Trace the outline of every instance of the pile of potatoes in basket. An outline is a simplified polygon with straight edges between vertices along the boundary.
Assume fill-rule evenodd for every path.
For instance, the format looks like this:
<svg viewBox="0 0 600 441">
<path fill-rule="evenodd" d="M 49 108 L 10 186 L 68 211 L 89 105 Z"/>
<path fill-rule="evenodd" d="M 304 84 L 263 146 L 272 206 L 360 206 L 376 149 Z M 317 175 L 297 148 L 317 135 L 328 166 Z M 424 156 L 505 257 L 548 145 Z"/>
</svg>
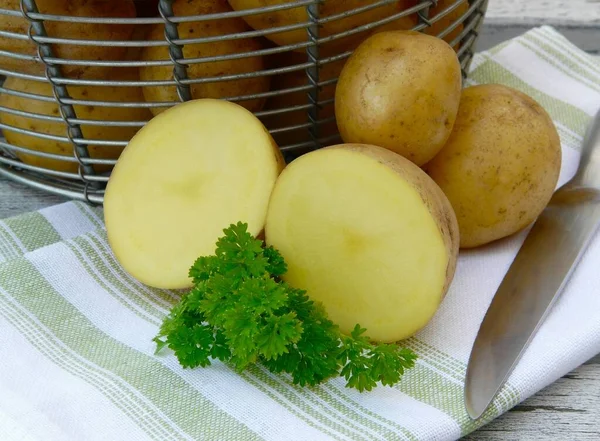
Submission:
<svg viewBox="0 0 600 441">
<path fill-rule="evenodd" d="M 443 191 L 457 213 L 461 247 L 478 246 L 514 233 L 529 224 L 546 204 L 557 181 L 561 157 L 558 136 L 550 118 L 533 99 L 503 86 L 462 87 L 459 63 L 454 49 L 447 44 L 463 29 L 459 26 L 442 40 L 426 34 L 436 34 L 467 10 L 468 1 L 423 33 L 405 31 L 419 22 L 414 14 L 381 27 L 327 43 L 320 48 L 322 58 L 352 49 L 352 57 L 323 65 L 319 77 L 323 81 L 339 77 L 338 83 L 323 87 L 319 98 L 332 102 L 321 111 L 321 117 L 332 117 L 333 122 L 322 126 L 321 136 L 339 132 L 345 143 L 374 145 L 393 151 L 425 170 Z M 4 93 L 0 95 L 0 105 L 18 110 L 20 114 L 0 112 L 0 122 L 26 131 L 3 131 L 8 142 L 15 146 L 69 156 L 73 152 L 70 144 L 61 140 L 42 139 L 29 135 L 27 131 L 65 137 L 65 126 L 59 120 L 60 113 L 56 104 Z M 179 23 L 179 38 L 211 37 L 306 22 L 306 8 L 298 8 L 244 17 Z M 56 21 L 46 23 L 47 34 L 69 38 L 117 40 L 164 40 L 164 25 L 82 24 Z M 115 17 L 156 16 L 157 1 L 98 2 L 83 0 L 36 0 L 42 13 L 76 16 Z M 216 98 L 255 94 L 307 84 L 304 70 L 284 74 L 191 85 L 192 98 Z M 239 74 L 302 63 L 306 58 L 304 48 L 271 56 L 254 56 L 224 61 L 190 64 L 186 72 L 193 78 Z M 185 45 L 183 50 L 185 59 L 249 52 L 279 45 L 298 43 L 306 40 L 304 29 L 255 37 Z M 176 103 L 178 99 L 175 86 L 139 87 L 67 86 L 72 98 L 94 101 Z M 53 45 L 54 53 L 61 58 L 85 60 L 168 60 L 168 46 L 130 48 L 117 46 Z M 64 76 L 77 79 L 144 80 L 172 80 L 173 66 L 126 68 L 81 65 L 61 67 Z M 174 0 L 174 15 L 213 14 L 280 4 L 284 0 Z M 83 120 L 149 121 L 170 107 L 127 107 L 75 105 L 77 116 Z M 375 21 L 416 4 L 414 0 L 399 0 L 391 4 L 324 24 L 319 34 L 324 37 Z M 128 141 L 139 130 L 139 126 L 107 126 L 83 123 L 81 128 L 86 139 Z M 305 91 L 268 98 L 251 99 L 237 103 L 251 112 L 307 103 Z M 8 76 L 4 88 L 51 98 L 53 89 L 46 83 Z M 261 122 L 267 129 L 307 123 L 305 110 L 266 117 Z M 23 162 L 56 170 L 77 172 L 77 164 L 16 152 Z M 36 75 L 44 75 L 44 64 L 0 56 L 1 68 Z M 362 0 L 330 0 L 320 5 L 322 18 L 372 3 Z M 35 56 L 34 43 L 0 37 L 0 49 Z M 27 34 L 27 20 L 0 15 L 0 29 Z M 91 157 L 117 159 L 123 148 L 89 145 Z M 301 132 L 283 132 L 273 138 L 278 145 L 304 141 Z M 0 8 L 19 9 L 19 0 L 0 0 Z M 26 111 L 54 117 L 56 122 L 23 116 Z M 454 0 L 440 0 L 431 15 L 446 7 Z M 97 166 L 97 172 L 109 171 L 108 167 Z"/>
<path fill-rule="evenodd" d="M 147 80 L 172 80 L 173 70 L 171 65 L 136 68 L 117 68 L 99 65 L 86 65 L 86 61 L 149 60 L 169 60 L 168 46 L 155 46 L 146 48 L 55 44 L 52 48 L 56 57 L 84 61 L 78 65 L 60 65 L 63 76 L 74 79 Z M 53 117 L 53 121 L 0 112 L 0 122 L 25 131 L 3 130 L 7 141 L 15 146 L 54 154 L 72 156 L 72 145 L 64 140 L 66 127 L 61 121 L 58 107 L 53 103 L 10 94 L 0 94 L 0 105 L 23 112 L 31 112 Z M 79 100 L 121 102 L 167 102 L 163 107 L 127 107 L 75 105 L 76 115 L 83 120 L 145 122 L 180 100 L 174 86 L 140 87 L 68 86 L 70 96 Z M 305 22 L 307 18 L 305 7 L 238 18 L 180 23 L 178 28 L 180 39 L 217 36 Z M 158 16 L 158 0 L 89 1 L 85 0 L 36 0 L 39 12 L 58 15 L 125 18 Z M 85 40 L 164 40 L 163 24 L 150 25 L 96 24 L 47 21 L 44 25 L 49 36 Z M 301 69 L 284 74 L 191 85 L 192 98 L 221 98 L 259 94 L 271 91 L 304 86 L 307 81 L 305 71 Z M 244 57 L 232 60 L 190 64 L 187 70 L 188 77 L 196 78 L 249 73 L 307 62 L 305 49 L 273 55 Z M 306 42 L 306 29 L 254 37 L 185 45 L 183 52 L 185 58 L 209 57 L 255 51 L 279 45 Z M 175 0 L 172 7 L 175 15 L 213 14 L 280 4 L 286 0 Z M 321 36 L 327 36 L 378 20 L 416 4 L 416 0 L 399 0 L 388 5 L 325 24 L 321 30 Z M 333 41 L 321 47 L 321 58 L 355 49 L 358 44 L 376 31 L 409 29 L 419 22 L 415 13 L 376 29 Z M 251 111 L 270 110 L 297 105 L 308 105 L 307 93 L 303 91 L 266 98 L 251 99 L 238 103 Z M 110 141 L 128 141 L 142 125 L 110 126 L 81 124 L 83 135 L 86 139 Z M 16 155 L 27 164 L 65 172 L 77 173 L 77 163 L 31 155 L 22 150 L 15 150 Z M 7 89 L 49 97 L 53 96 L 52 88 L 46 83 L 9 76 L 3 85 Z M 41 62 L 0 56 L 0 68 L 32 75 L 45 76 L 45 66 Z M 308 122 L 306 109 L 264 117 L 263 122 L 270 129 L 301 125 Z M 370 4 L 376 0 L 329 0 L 321 5 L 321 16 L 325 17 Z M 0 49 L 32 57 L 37 54 L 36 45 L 30 41 L 0 37 Z M 1 15 L 0 30 L 27 35 L 29 24 L 24 18 Z M 281 131 L 275 136 L 277 143 L 283 145 L 308 141 L 308 130 Z M 88 150 L 92 158 L 117 159 L 123 149 L 119 146 L 101 146 L 91 144 Z M 320 112 L 320 119 L 332 118 L 335 83 L 321 89 L 320 100 L 328 102 Z M 435 35 L 467 10 L 467 4 L 466 0 L 458 8 L 424 32 Z M 345 60 L 325 64 L 321 69 L 319 81 L 336 80 Z M 338 133 L 335 121 L 322 124 L 320 136 L 325 137 Z M 20 0 L 0 0 L 0 8 L 20 10 Z M 454 0 L 442 0 L 431 11 L 432 16 L 446 7 Z M 27 131 L 44 133 L 60 139 L 42 139 L 29 135 Z M 463 29 L 461 25 L 445 38 L 450 42 Z M 98 165 L 95 170 L 100 173 L 109 171 L 111 167 Z"/>
<path fill-rule="evenodd" d="M 104 212 L 108 239 L 116 258 L 128 272 L 143 283 L 159 288 L 180 289 L 190 287 L 189 269 L 196 258 L 212 254 L 221 231 L 232 223 L 246 222 L 251 233 L 279 250 L 287 263 L 286 281 L 322 303 L 331 319 L 346 333 L 359 321 L 373 339 L 390 342 L 412 335 L 430 320 L 448 290 L 454 276 L 459 248 L 480 247 L 526 228 L 546 206 L 556 186 L 561 166 L 560 142 L 551 118 L 537 102 L 520 92 L 502 85 L 463 86 L 457 48 L 449 45 L 461 31 L 460 25 L 442 40 L 434 36 L 468 9 L 466 0 L 448 16 L 422 33 L 407 30 L 419 23 L 416 16 L 406 17 L 369 31 L 334 40 L 319 48 L 322 58 L 352 50 L 350 58 L 322 65 L 319 76 L 322 81 L 339 79 L 322 88 L 319 99 L 332 102 L 319 112 L 333 121 L 320 127 L 322 137 L 339 132 L 343 142 L 304 154 L 286 164 L 279 146 L 306 141 L 298 132 L 269 133 L 275 128 L 307 123 L 306 111 L 257 118 L 253 112 L 309 103 L 304 90 L 266 99 L 255 95 L 307 84 L 304 71 L 191 85 L 192 101 L 171 106 L 179 101 L 176 87 L 66 87 L 77 100 L 164 103 L 162 107 L 108 106 L 81 103 L 75 106 L 86 139 L 129 141 L 126 148 L 89 145 L 91 157 L 118 159 L 105 189 Z M 265 37 L 218 40 L 222 35 L 306 22 L 305 7 L 245 17 L 179 23 L 179 38 L 216 37 L 211 43 L 183 45 L 184 58 L 192 59 L 248 52 L 306 41 L 305 30 L 269 34 Z M 0 94 L 0 105 L 17 112 L 0 112 L 0 122 L 24 130 L 3 132 L 12 145 L 68 156 L 72 154 L 58 107 L 49 99 L 36 101 L 19 96 L 19 91 L 52 98 L 49 84 L 9 77 L 3 86 L 16 92 Z M 41 12 L 77 16 L 131 17 L 157 15 L 156 2 L 64 0 L 36 0 Z M 187 72 L 193 78 L 242 74 L 299 64 L 306 60 L 305 49 L 267 56 L 256 55 L 207 63 L 190 63 Z M 49 35 L 83 39 L 164 41 L 164 25 L 95 25 L 55 22 L 46 24 Z M 54 45 L 54 52 L 62 58 L 86 60 L 169 60 L 167 45 L 136 48 Z M 172 80 L 173 65 L 112 68 L 97 66 L 68 66 L 62 72 L 69 79 Z M 280 4 L 284 0 L 174 0 L 174 15 L 212 14 Z M 386 6 L 322 24 L 320 35 L 326 37 L 377 20 L 416 4 L 416 0 L 399 0 Z M 77 172 L 76 163 L 36 157 L 17 150 L 17 155 L 26 163 L 63 171 Z M 320 4 L 322 18 L 375 2 L 362 0 L 329 0 Z M 0 57 L 0 68 L 43 76 L 43 64 Z M 14 42 L 0 37 L 0 49 L 33 56 L 37 48 L 27 41 Z M 2 17 L 0 29 L 27 33 L 27 21 Z M 122 127 L 94 123 L 89 120 L 134 122 Z M 18 0 L 0 0 L 0 8 L 18 9 Z M 454 0 L 439 0 L 433 14 L 447 7 Z M 235 104 L 221 99 L 234 96 L 251 96 Z M 51 139 L 38 139 L 28 132 L 52 134 Z M 30 118 L 26 112 L 48 115 L 47 119 Z"/>
</svg>

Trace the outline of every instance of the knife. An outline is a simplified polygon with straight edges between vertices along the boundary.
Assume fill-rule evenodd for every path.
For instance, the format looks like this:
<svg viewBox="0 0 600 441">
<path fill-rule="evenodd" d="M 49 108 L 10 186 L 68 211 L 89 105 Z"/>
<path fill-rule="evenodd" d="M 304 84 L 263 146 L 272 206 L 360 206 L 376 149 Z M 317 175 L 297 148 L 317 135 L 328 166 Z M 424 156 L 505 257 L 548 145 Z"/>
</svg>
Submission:
<svg viewBox="0 0 600 441">
<path fill-rule="evenodd" d="M 589 127 L 585 137 L 578 171 L 570 181 L 555 192 L 549 203 L 534 224 L 493 298 L 480 327 L 470 355 L 465 382 L 465 405 L 468 413 L 472 419 L 477 419 L 484 413 L 504 384 L 522 356 L 552 306 L 563 290 L 600 223 L 600 110 Z"/>
</svg>

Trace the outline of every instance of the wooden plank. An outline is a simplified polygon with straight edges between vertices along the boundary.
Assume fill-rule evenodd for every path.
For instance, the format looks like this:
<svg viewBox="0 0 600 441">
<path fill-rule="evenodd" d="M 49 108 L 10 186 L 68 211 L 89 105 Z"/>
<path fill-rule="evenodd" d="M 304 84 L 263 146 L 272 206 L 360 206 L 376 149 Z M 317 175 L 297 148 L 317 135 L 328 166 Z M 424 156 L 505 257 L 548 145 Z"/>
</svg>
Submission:
<svg viewBox="0 0 600 441">
<path fill-rule="evenodd" d="M 490 0 L 488 6 L 488 23 L 506 23 L 515 24 L 519 23 L 533 25 L 547 24 L 556 25 L 576 25 L 580 27 L 600 25 L 600 2 L 595 0 Z"/>
<path fill-rule="evenodd" d="M 494 23 L 486 18 L 485 24 L 483 27 L 476 45 L 476 51 L 487 50 L 501 42 L 517 37 L 530 30 L 533 26 L 526 24 L 510 24 Z M 583 50 L 593 54 L 600 54 L 600 23 L 596 26 L 592 27 L 586 27 L 566 25 L 554 25 L 553 27 L 573 44 Z"/>
<path fill-rule="evenodd" d="M 579 441 L 590 440 L 598 440 L 600 436 L 600 357 L 596 357 L 593 362 L 581 366 L 479 430 L 463 438 L 464 441 L 506 441 L 575 440 Z"/>
<path fill-rule="evenodd" d="M 23 184 L 15 182 L 4 177 L 0 176 L 0 219 L 35 210 L 67 201 L 68 199 L 31 188 Z"/>
</svg>

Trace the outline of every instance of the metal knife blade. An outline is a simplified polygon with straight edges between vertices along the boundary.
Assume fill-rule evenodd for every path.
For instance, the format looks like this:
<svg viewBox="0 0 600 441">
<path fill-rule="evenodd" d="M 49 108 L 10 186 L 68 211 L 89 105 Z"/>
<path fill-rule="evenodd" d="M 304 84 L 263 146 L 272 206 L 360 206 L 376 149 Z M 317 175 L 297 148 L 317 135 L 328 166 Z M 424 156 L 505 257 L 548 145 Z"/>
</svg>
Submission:
<svg viewBox="0 0 600 441">
<path fill-rule="evenodd" d="M 554 194 L 550 202 L 534 224 L 498 289 L 481 325 L 472 349 L 467 369 L 465 387 L 465 404 L 468 413 L 474 420 L 482 415 L 506 381 L 525 351 L 553 304 L 559 296 L 600 223 L 600 110 L 589 127 L 585 138 L 578 173 Z"/>
</svg>

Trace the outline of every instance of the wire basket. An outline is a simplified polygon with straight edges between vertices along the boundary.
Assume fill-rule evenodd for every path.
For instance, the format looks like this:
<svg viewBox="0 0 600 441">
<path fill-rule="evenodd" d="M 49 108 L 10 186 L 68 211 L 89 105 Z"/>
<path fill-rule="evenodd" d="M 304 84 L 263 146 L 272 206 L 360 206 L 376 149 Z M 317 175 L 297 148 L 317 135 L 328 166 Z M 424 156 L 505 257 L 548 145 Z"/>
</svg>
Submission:
<svg viewBox="0 0 600 441">
<path fill-rule="evenodd" d="M 465 77 L 487 6 L 487 0 L 270 0 L 270 6 L 252 7 L 259 1 L 237 0 L 109 0 L 101 1 L 67 0 L 0 0 L 0 74 L 5 79 L 0 90 L 0 127 L 4 136 L 0 142 L 0 174 L 43 190 L 92 203 L 102 203 L 105 184 L 120 152 L 139 128 L 157 114 L 179 102 L 202 97 L 220 98 L 240 103 L 261 119 L 288 158 L 340 141 L 333 110 L 335 84 L 343 63 L 361 41 L 376 31 L 387 29 L 410 29 L 441 37 L 456 49 Z"/>
</svg>

